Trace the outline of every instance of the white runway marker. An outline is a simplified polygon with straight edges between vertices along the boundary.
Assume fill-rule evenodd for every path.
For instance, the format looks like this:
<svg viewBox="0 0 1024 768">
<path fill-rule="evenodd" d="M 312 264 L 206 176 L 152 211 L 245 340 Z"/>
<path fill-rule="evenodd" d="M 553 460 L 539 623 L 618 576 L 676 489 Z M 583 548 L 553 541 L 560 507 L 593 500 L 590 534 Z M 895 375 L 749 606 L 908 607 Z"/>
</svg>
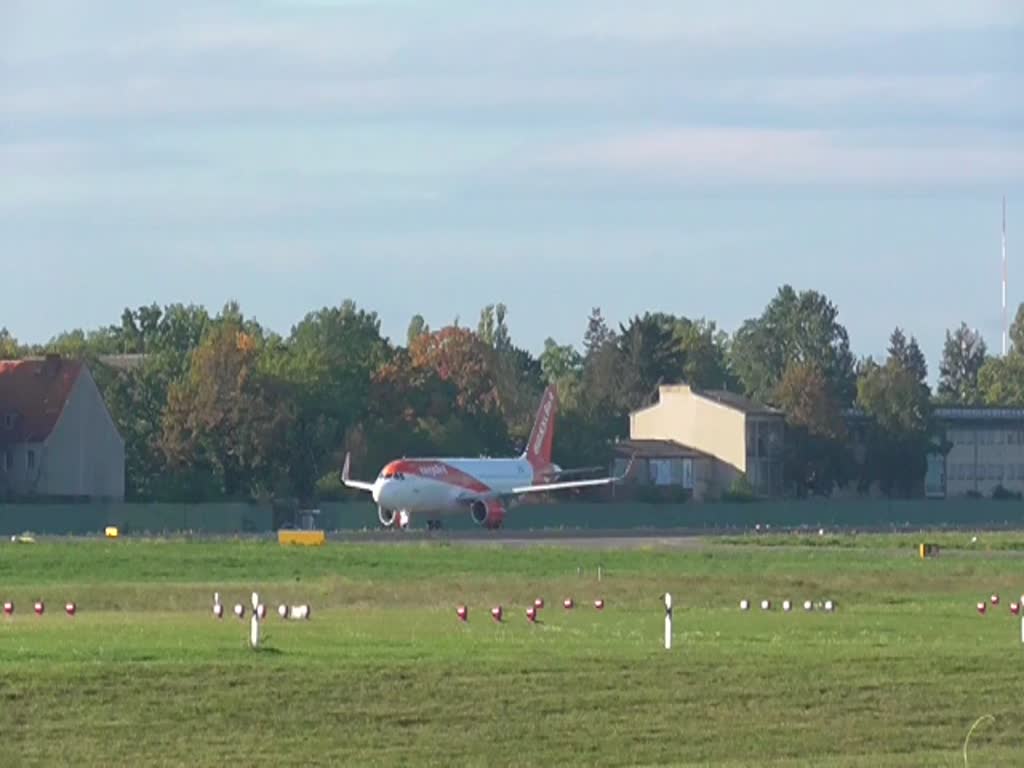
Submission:
<svg viewBox="0 0 1024 768">
<path fill-rule="evenodd" d="M 253 612 L 250 622 L 250 644 L 253 649 L 259 648 L 260 634 L 260 621 L 257 613 Z"/>
<path fill-rule="evenodd" d="M 666 650 L 671 649 L 672 641 L 672 597 L 668 592 L 663 596 L 665 608 L 665 636 L 664 641 Z"/>
</svg>

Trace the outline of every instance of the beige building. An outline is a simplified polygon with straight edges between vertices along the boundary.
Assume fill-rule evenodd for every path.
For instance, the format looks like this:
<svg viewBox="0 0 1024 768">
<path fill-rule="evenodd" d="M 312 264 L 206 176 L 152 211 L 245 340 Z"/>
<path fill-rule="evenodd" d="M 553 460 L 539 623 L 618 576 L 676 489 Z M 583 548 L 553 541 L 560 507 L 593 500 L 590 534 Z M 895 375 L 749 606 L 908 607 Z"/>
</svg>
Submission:
<svg viewBox="0 0 1024 768">
<path fill-rule="evenodd" d="M 52 355 L 42 359 L 0 362 L 0 497 L 57 499 L 68 498 L 123 500 L 125 489 L 125 446 L 88 367 L 83 363 Z"/>
<path fill-rule="evenodd" d="M 930 460 L 926 486 L 928 495 L 935 497 L 954 497 L 978 494 L 989 497 L 999 485 L 1012 492 L 1024 492 L 1024 409 L 971 407 L 955 408 L 946 407 L 936 409 L 935 418 L 944 429 L 946 440 L 952 446 L 945 457 L 935 456 Z"/>
<path fill-rule="evenodd" d="M 717 497 L 729 489 L 737 478 L 744 476 L 757 495 L 767 497 L 782 495 L 784 486 L 783 457 L 785 422 L 781 411 L 754 402 L 735 393 L 716 390 L 696 390 L 685 384 L 660 386 L 658 403 L 630 413 L 630 441 L 667 441 L 681 449 L 691 450 L 690 465 L 704 474 L 698 482 L 694 473 L 680 477 L 691 477 L 695 498 Z M 643 453 L 638 451 L 638 462 Z"/>
</svg>

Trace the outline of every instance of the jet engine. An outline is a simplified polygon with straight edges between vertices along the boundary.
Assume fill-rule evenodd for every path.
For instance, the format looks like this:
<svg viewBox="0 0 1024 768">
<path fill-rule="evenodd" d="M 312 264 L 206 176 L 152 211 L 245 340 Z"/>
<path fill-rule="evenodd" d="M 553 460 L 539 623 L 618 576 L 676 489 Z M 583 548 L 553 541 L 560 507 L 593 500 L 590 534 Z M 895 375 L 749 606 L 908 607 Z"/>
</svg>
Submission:
<svg viewBox="0 0 1024 768">
<path fill-rule="evenodd" d="M 502 526 L 505 513 L 504 508 L 499 504 L 495 502 L 488 503 L 481 500 L 477 500 L 471 503 L 471 515 L 474 522 L 489 529 L 496 529 Z"/>
<path fill-rule="evenodd" d="M 408 527 L 409 521 L 409 517 L 406 513 L 378 506 L 378 518 L 382 526 L 389 528 L 393 527 L 404 528 Z"/>
</svg>

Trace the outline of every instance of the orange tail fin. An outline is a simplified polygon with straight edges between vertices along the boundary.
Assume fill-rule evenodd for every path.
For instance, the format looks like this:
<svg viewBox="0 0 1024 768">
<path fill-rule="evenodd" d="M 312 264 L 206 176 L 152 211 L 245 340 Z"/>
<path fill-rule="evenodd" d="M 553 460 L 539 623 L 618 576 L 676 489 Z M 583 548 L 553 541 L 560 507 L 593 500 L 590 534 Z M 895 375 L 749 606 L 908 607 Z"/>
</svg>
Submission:
<svg viewBox="0 0 1024 768">
<path fill-rule="evenodd" d="M 543 468 L 549 465 L 551 461 L 554 428 L 554 424 L 558 408 L 558 400 L 557 391 L 555 385 L 549 385 L 542 397 L 533 428 L 531 432 L 524 456 L 534 468 Z"/>
</svg>

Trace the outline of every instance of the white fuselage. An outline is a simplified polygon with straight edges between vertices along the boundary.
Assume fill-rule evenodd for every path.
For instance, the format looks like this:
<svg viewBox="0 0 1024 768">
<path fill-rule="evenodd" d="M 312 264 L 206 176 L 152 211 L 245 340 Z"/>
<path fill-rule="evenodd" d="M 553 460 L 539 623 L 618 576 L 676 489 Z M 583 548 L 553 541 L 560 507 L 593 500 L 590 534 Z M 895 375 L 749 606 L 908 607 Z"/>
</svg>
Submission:
<svg viewBox="0 0 1024 768">
<path fill-rule="evenodd" d="M 535 468 L 524 458 L 488 459 L 461 458 L 457 459 L 427 458 L 395 460 L 386 466 L 375 481 L 372 493 L 374 501 L 384 509 L 417 513 L 452 514 L 466 511 L 466 504 L 459 502 L 460 497 L 478 494 L 508 494 L 516 488 L 530 485 L 535 479 Z M 557 472 L 558 468 L 552 465 L 551 470 Z"/>
</svg>

